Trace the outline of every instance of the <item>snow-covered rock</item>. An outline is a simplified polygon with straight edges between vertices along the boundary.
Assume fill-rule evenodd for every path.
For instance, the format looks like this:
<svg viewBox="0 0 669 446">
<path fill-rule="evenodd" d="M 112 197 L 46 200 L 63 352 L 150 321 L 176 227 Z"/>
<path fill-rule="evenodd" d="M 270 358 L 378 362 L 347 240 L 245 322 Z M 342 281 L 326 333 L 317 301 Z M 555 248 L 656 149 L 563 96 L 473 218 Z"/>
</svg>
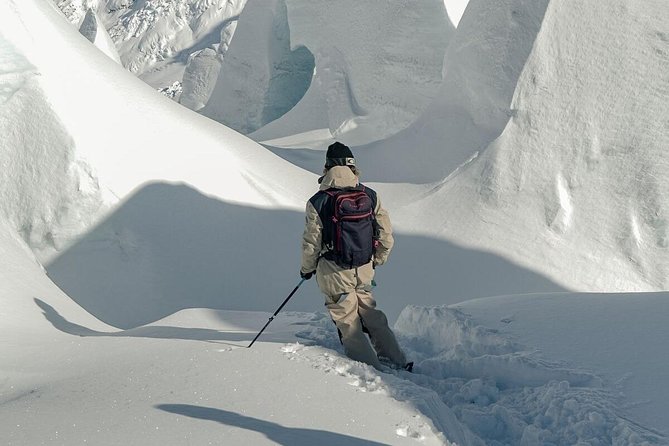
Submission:
<svg viewBox="0 0 669 446">
<path fill-rule="evenodd" d="M 501 133 L 512 114 L 511 102 L 519 76 L 524 67 L 540 28 L 548 0 L 472 0 L 463 16 L 447 50 L 443 66 L 444 80 L 434 101 L 407 129 L 390 138 L 360 147 L 356 152 L 365 168 L 365 176 L 373 180 L 395 182 L 431 182 L 443 179 L 477 153 L 481 151 Z"/>
<path fill-rule="evenodd" d="M 92 2 L 97 0 L 53 0 L 58 7 L 65 15 L 71 23 L 78 25 L 82 20 L 86 14 L 89 9 Z"/>
<path fill-rule="evenodd" d="M 230 21 L 234 21 L 244 7 L 246 0 L 180 0 L 174 1 L 150 0 L 134 3 L 116 0 L 117 5 L 113 5 L 107 0 L 106 10 L 113 12 L 107 21 L 110 35 L 116 44 L 124 66 L 156 88 L 167 85 L 182 78 L 183 70 L 189 56 L 196 51 L 220 43 L 221 31 Z"/>
</svg>

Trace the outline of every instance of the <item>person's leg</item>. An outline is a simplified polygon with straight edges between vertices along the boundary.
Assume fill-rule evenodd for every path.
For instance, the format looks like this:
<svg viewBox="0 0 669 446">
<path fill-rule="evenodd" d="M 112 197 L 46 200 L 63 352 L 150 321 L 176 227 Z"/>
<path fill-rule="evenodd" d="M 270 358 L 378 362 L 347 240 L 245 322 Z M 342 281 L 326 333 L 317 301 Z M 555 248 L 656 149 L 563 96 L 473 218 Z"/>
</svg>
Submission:
<svg viewBox="0 0 669 446">
<path fill-rule="evenodd" d="M 381 366 L 377 356 L 363 332 L 361 322 L 358 313 L 358 302 L 355 291 L 352 293 L 326 297 L 326 306 L 339 331 L 346 355 L 352 359 L 366 363 L 380 370 Z"/>
<path fill-rule="evenodd" d="M 399 345 L 394 334 L 388 325 L 387 318 L 384 313 L 376 308 L 376 302 L 373 298 L 370 292 L 357 288 L 356 292 L 358 303 L 358 312 L 363 323 L 369 334 L 374 349 L 379 357 L 385 357 L 395 364 L 400 367 L 404 367 L 407 363 L 406 357 Z"/>
</svg>

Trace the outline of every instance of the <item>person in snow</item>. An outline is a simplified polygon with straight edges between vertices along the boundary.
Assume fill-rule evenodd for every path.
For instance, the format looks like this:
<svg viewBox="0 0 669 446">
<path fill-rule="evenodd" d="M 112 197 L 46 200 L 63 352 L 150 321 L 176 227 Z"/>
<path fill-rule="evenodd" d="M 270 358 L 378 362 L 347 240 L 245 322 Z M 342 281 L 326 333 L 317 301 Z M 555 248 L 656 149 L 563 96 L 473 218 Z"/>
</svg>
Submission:
<svg viewBox="0 0 669 446">
<path fill-rule="evenodd" d="M 376 302 L 372 296 L 372 286 L 376 266 L 382 265 L 386 262 L 394 242 L 389 215 L 381 205 L 375 191 L 359 183 L 359 175 L 352 152 L 346 145 L 336 142 L 327 149 L 324 175 L 319 179 L 320 189 L 306 204 L 306 223 L 302 243 L 302 258 L 300 276 L 307 281 L 315 274 L 320 289 L 325 296 L 325 304 L 337 328 L 347 356 L 381 369 L 382 361 L 395 367 L 411 371 L 413 364 L 408 362 L 388 324 L 385 314 L 376 308 Z M 356 259 L 342 262 L 339 252 L 335 252 L 337 228 L 332 226 L 337 224 L 337 195 L 347 193 L 348 205 L 360 210 L 367 205 L 375 234 L 369 236 L 369 250 Z M 342 237 L 343 243 L 347 243 L 350 237 Z M 369 335 L 371 346 L 365 334 Z"/>
</svg>

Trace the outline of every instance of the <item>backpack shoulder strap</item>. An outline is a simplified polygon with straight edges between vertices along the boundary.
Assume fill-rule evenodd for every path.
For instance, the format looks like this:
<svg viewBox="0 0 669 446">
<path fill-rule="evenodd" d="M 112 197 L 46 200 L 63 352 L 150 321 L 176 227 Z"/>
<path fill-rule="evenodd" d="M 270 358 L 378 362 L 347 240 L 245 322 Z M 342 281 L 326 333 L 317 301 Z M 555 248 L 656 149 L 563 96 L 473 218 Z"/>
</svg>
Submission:
<svg viewBox="0 0 669 446">
<path fill-rule="evenodd" d="M 319 191 L 311 197 L 309 201 L 314 207 L 322 219 L 322 210 L 324 209 L 330 195 L 327 191 Z"/>
<path fill-rule="evenodd" d="M 375 191 L 361 183 L 360 183 L 357 188 L 357 189 L 362 191 L 366 193 L 370 198 L 372 202 L 373 207 L 373 211 L 375 212 L 377 204 L 377 195 Z"/>
</svg>

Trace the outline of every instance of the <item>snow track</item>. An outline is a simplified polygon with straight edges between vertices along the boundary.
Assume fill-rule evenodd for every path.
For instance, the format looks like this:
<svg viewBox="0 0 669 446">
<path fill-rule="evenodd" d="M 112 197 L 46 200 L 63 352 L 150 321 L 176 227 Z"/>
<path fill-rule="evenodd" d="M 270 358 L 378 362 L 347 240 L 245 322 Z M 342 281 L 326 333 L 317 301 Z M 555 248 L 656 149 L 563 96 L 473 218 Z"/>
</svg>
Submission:
<svg viewBox="0 0 669 446">
<path fill-rule="evenodd" d="M 281 348 L 290 360 L 307 360 L 318 370 L 347 377 L 352 385 L 364 392 L 378 392 L 412 404 L 431 421 L 433 433 L 461 445 L 526 445 L 549 444 L 628 445 L 666 444 L 666 437 L 627 418 L 620 410 L 620 392 L 606 385 L 603 379 L 593 373 L 546 360 L 537 352 L 519 344 L 494 330 L 475 324 L 471 318 L 458 309 L 445 307 L 406 307 L 395 327 L 410 358 L 416 360 L 415 373 L 399 372 L 379 373 L 372 368 L 345 358 L 330 320 L 324 315 L 316 315 L 312 323 L 296 334 L 305 344 L 289 344 Z M 416 439 L 427 435 L 429 423 L 408 423 L 405 427 Z"/>
</svg>

